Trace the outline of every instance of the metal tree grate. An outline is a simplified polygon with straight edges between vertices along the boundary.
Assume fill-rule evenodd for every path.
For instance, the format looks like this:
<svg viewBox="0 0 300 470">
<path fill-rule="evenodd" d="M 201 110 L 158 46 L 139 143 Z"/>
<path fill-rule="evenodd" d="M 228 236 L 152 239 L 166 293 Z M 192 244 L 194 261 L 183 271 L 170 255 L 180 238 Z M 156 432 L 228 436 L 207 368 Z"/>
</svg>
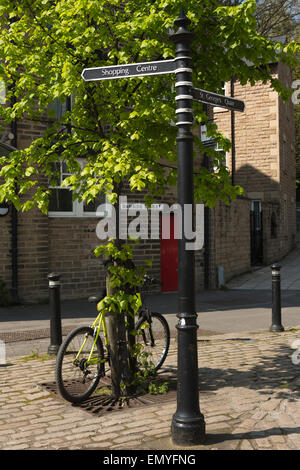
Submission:
<svg viewBox="0 0 300 470">
<path fill-rule="evenodd" d="M 176 382 L 173 375 L 164 376 L 163 377 L 163 382 L 167 382 L 169 387 L 168 391 L 163 394 L 152 394 L 148 393 L 115 399 L 107 393 L 99 394 L 103 388 L 109 388 L 110 384 L 111 383 L 108 377 L 105 382 L 101 381 L 101 385 L 97 389 L 90 398 L 79 404 L 69 404 L 74 407 L 77 407 L 90 413 L 93 415 L 102 415 L 109 412 L 113 412 L 131 409 L 141 407 L 152 406 L 158 404 L 176 400 Z M 63 400 L 59 393 L 55 382 L 46 382 L 38 385 L 44 389 L 45 389 L 59 399 Z M 162 382 L 162 375 L 160 378 L 156 378 L 154 382 L 158 385 Z"/>
</svg>

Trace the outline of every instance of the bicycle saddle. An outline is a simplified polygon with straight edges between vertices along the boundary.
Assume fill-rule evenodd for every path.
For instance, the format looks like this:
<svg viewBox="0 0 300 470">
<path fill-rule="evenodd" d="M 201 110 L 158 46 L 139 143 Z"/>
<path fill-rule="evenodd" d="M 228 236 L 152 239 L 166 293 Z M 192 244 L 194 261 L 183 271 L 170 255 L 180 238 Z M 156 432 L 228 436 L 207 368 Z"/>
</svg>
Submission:
<svg viewBox="0 0 300 470">
<path fill-rule="evenodd" d="M 106 295 L 106 289 L 104 288 L 101 293 L 101 295 L 97 296 L 91 296 L 88 298 L 88 302 L 93 303 L 97 303 L 101 301 Z"/>
<path fill-rule="evenodd" d="M 96 303 L 100 302 L 103 298 L 102 296 L 91 296 L 88 298 L 88 302 L 92 303 Z"/>
</svg>

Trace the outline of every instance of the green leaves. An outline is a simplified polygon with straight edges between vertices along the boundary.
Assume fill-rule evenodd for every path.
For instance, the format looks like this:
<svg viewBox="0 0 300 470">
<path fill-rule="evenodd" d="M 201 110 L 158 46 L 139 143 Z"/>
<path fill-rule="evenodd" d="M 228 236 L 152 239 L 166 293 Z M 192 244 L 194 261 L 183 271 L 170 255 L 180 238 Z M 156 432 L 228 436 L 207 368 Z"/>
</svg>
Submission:
<svg viewBox="0 0 300 470">
<path fill-rule="evenodd" d="M 110 202 L 116 202 L 115 185 L 126 180 L 134 191 L 147 190 L 149 200 L 162 194 L 167 184 L 176 183 L 176 171 L 167 172 L 160 163 L 161 159 L 176 161 L 176 127 L 169 125 L 175 118 L 174 75 L 135 78 L 86 83 L 81 77 L 82 68 L 174 58 L 174 44 L 169 40 L 167 28 L 172 28 L 180 10 L 181 2 L 177 0 L 128 0 L 125 4 L 118 1 L 80 0 L 45 0 L 38 2 L 0 0 L 0 78 L 6 85 L 7 106 L 0 109 L 1 118 L 8 123 L 15 119 L 48 119 L 49 130 L 29 146 L 26 153 L 12 153 L 9 160 L 1 161 L 1 174 L 5 181 L 1 187 L 7 199 L 23 206 L 13 188 L 17 186 L 22 190 L 26 210 L 35 204 L 46 210 L 47 194 L 38 177 L 42 175 L 52 178 L 51 164 L 57 160 L 64 161 L 75 175 L 64 182 L 72 187 L 77 197 L 92 200 L 104 189 Z M 185 0 L 184 5 L 195 39 L 192 45 L 193 85 L 214 91 L 220 88 L 221 82 L 234 76 L 244 84 L 270 80 L 271 86 L 287 100 L 289 95 L 282 85 L 271 77 L 267 69 L 260 66 L 280 59 L 288 64 L 292 63 L 294 54 L 299 50 L 299 43 L 292 43 L 279 50 L 279 46 L 258 35 L 254 14 L 257 3 L 253 0 L 247 0 L 237 7 L 225 7 L 213 0 Z M 200 172 L 195 194 L 212 206 L 219 198 L 230 200 L 240 190 L 231 188 L 227 170 L 211 153 L 210 157 L 219 169 L 216 175 Z M 212 129 L 212 135 L 225 150 L 229 148 L 230 142 L 218 134 L 216 129 Z M 74 168 L 76 159 L 84 159 L 87 163 L 85 171 Z M 51 120 L 47 109 L 54 101 L 57 105 Z M 66 99 L 72 94 L 72 109 L 66 112 Z M 195 138 L 195 147 L 202 151 L 201 142 Z M 250 68 L 244 60 L 250 61 L 255 65 Z M 52 120 L 55 113 L 58 123 Z M 108 123 L 111 130 L 105 130 Z"/>
<path fill-rule="evenodd" d="M 133 316 L 137 313 L 141 306 L 141 298 L 139 293 L 134 293 L 135 289 L 143 283 L 143 276 L 146 270 L 142 267 L 134 267 L 131 262 L 133 257 L 132 245 L 126 244 L 122 244 L 121 247 L 117 246 L 115 240 L 111 240 L 105 245 L 100 246 L 95 249 L 95 255 L 97 256 L 104 255 L 110 262 L 108 269 L 111 287 L 115 288 L 115 292 L 113 296 L 106 296 L 98 305 L 98 309 L 119 314 L 127 314 L 131 312 Z"/>
</svg>

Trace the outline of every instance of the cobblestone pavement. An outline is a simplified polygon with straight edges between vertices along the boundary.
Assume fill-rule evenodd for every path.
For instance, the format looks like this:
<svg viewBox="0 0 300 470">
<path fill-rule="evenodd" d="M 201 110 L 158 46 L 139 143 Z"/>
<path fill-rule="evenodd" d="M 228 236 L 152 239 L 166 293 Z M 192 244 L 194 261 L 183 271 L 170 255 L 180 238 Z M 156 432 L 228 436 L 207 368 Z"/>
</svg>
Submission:
<svg viewBox="0 0 300 470">
<path fill-rule="evenodd" d="M 188 449 L 203 450 L 300 450 L 300 365 L 291 359 L 295 351 L 291 346 L 300 336 L 300 326 L 280 333 L 261 332 L 204 336 L 198 338 L 200 405 L 206 424 L 206 443 Z M 179 448 L 172 444 L 170 430 L 172 417 L 176 409 L 176 395 L 160 397 L 150 405 L 110 412 L 98 416 L 67 403 L 45 389 L 40 384 L 54 380 L 55 357 L 44 357 L 40 355 L 36 358 L 7 357 L 6 364 L 0 365 L 0 450 L 26 449 L 30 450 L 117 449 L 170 450 Z M 172 339 L 171 348 L 165 366 L 165 374 L 176 373 L 176 340 Z"/>
</svg>

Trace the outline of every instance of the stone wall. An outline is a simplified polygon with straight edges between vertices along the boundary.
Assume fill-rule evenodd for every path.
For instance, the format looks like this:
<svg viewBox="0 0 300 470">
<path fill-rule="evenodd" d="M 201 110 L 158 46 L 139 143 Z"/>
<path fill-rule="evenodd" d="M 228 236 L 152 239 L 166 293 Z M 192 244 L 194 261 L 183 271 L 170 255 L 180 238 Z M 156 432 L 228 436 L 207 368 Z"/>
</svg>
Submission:
<svg viewBox="0 0 300 470">
<path fill-rule="evenodd" d="M 224 284 L 232 278 L 237 275 L 250 270 L 250 200 L 243 198 L 239 198 L 228 206 L 220 201 L 214 211 L 215 249 L 215 266 L 216 264 L 215 278 L 216 286 L 219 287 L 222 282 L 218 275 L 219 268 L 224 269 Z"/>
<path fill-rule="evenodd" d="M 245 113 L 234 112 L 235 152 L 235 159 L 232 158 L 233 151 L 227 153 L 227 165 L 233 177 L 234 184 L 239 185 L 244 189 L 244 196 L 250 200 L 260 200 L 262 205 L 263 231 L 263 264 L 269 264 L 282 258 L 295 246 L 296 227 L 295 182 L 294 123 L 292 102 L 283 103 L 276 92 L 271 89 L 269 84 L 257 83 L 254 87 L 249 84 L 242 86 L 237 82 L 234 82 L 234 96 L 245 101 Z M 241 272 L 241 266 L 247 266 L 246 258 L 249 254 L 250 246 L 245 237 L 243 244 L 245 252 L 242 257 L 238 256 L 230 263 L 226 260 L 229 249 L 225 247 L 225 242 L 216 238 L 216 248 L 219 259 L 225 259 L 226 273 L 226 278 Z M 215 108 L 215 120 L 220 131 L 230 139 L 232 134 L 232 123 L 230 111 Z M 278 78 L 285 86 L 290 87 L 291 77 L 289 70 L 285 65 L 272 65 L 272 74 L 274 78 Z M 224 209 L 220 218 L 220 211 L 216 209 L 216 225 L 225 223 L 222 219 L 234 222 L 232 217 L 236 209 L 233 206 L 232 210 Z M 232 235 L 231 246 L 235 245 L 235 234 L 229 229 L 227 239 Z M 224 236 L 224 231 L 220 228 L 216 237 Z M 226 94 L 230 96 L 230 84 L 227 84 Z M 276 231 L 272 230 L 272 223 L 276 221 Z M 249 218 L 250 205 L 245 218 Z M 243 213 L 245 207 L 239 212 L 242 219 Z M 225 254 L 220 253 L 221 247 Z"/>
<path fill-rule="evenodd" d="M 11 221 L 10 210 L 7 215 L 0 217 L 0 277 L 6 284 L 8 288 L 10 288 L 11 282 L 11 263 L 12 265 L 11 256 Z"/>
<path fill-rule="evenodd" d="M 47 216 L 42 214 L 38 209 L 33 209 L 26 213 L 18 212 L 18 291 L 21 302 L 39 302 L 48 297 L 48 283 L 47 276 L 49 273 L 49 234 L 48 225 L 49 221 Z"/>
</svg>

